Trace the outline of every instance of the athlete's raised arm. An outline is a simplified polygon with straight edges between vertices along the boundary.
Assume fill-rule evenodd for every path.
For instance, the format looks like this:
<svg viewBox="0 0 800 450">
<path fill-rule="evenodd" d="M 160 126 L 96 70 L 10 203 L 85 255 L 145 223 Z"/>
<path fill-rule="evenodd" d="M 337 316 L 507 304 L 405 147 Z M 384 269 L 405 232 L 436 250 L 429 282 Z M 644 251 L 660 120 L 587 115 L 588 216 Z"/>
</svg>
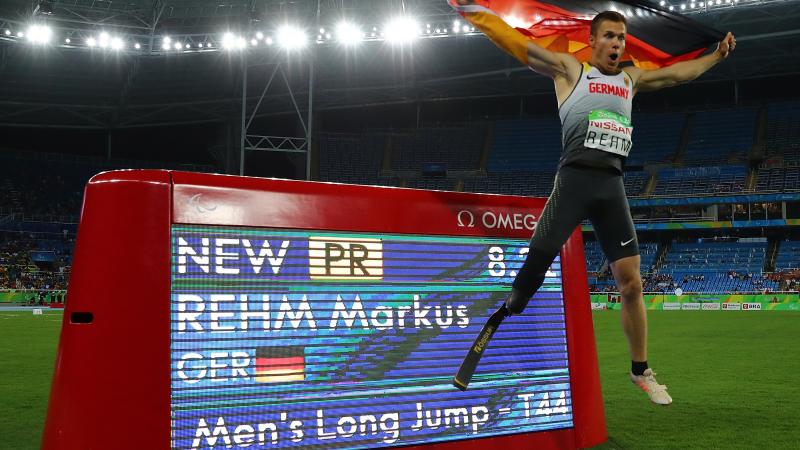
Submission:
<svg viewBox="0 0 800 450">
<path fill-rule="evenodd" d="M 710 69 L 719 62 L 728 57 L 731 52 L 736 48 L 736 38 L 729 32 L 718 45 L 716 51 L 693 60 L 680 62 L 667 67 L 654 70 L 642 70 L 634 67 L 630 67 L 625 69 L 631 76 L 634 81 L 635 90 L 641 92 L 652 91 L 692 81 Z"/>
<path fill-rule="evenodd" d="M 518 60 L 538 73 L 553 79 L 562 78 L 572 85 L 581 72 L 581 65 L 571 54 L 554 52 L 538 46 L 512 27 L 490 10 L 475 4 L 474 0 L 456 0 L 459 10 L 464 13 L 467 20 L 486 35 L 492 42 Z"/>
</svg>

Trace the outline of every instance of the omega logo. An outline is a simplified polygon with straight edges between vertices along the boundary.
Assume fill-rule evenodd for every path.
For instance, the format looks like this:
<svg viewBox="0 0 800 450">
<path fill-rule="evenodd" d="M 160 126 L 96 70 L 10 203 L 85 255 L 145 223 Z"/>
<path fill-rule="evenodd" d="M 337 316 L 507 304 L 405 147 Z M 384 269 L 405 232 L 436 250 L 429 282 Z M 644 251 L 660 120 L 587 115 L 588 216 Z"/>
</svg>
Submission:
<svg viewBox="0 0 800 450">
<path fill-rule="evenodd" d="M 487 211 L 480 215 L 480 221 L 484 228 L 491 229 L 505 229 L 522 230 L 526 229 L 532 231 L 536 228 L 537 218 L 534 214 L 512 213 L 498 213 L 491 211 Z M 457 223 L 458 227 L 474 228 L 476 220 L 475 214 L 468 210 L 462 210 L 458 212 Z"/>
</svg>

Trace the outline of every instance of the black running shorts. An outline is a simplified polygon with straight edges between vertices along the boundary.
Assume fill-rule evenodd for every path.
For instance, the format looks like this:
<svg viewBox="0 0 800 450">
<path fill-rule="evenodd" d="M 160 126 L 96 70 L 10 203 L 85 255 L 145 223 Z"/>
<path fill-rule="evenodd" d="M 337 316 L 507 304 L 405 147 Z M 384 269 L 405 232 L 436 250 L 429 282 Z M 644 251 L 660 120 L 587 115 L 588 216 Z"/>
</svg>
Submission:
<svg viewBox="0 0 800 450">
<path fill-rule="evenodd" d="M 530 250 L 537 250 L 543 254 L 556 256 L 577 225 L 588 218 L 592 224 L 597 238 L 609 262 L 639 254 L 638 243 L 623 182 L 623 176 L 613 169 L 569 165 L 560 168 L 556 176 L 553 190 L 545 206 L 530 242 Z"/>
</svg>

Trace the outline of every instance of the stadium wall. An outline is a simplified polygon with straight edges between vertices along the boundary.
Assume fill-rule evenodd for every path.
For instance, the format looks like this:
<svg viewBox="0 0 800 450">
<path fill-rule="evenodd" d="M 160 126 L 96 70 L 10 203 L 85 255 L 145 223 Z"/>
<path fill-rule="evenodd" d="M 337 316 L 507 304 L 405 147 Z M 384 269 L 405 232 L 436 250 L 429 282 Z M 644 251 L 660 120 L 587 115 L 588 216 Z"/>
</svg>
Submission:
<svg viewBox="0 0 800 450">
<path fill-rule="evenodd" d="M 738 310 L 800 311 L 800 296 L 796 293 L 755 294 L 732 294 L 728 293 L 692 294 L 685 294 L 678 296 L 673 294 L 653 293 L 644 293 L 644 301 L 648 310 Z M 617 310 L 621 308 L 618 293 L 591 294 L 591 301 L 594 309 L 608 309 Z"/>
</svg>

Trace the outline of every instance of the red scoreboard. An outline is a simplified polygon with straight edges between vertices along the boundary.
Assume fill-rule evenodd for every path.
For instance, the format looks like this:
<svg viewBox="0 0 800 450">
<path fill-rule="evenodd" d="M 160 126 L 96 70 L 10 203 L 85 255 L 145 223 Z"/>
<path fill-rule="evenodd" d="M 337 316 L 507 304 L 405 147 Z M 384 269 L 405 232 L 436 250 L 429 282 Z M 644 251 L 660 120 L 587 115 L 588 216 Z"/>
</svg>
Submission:
<svg viewBox="0 0 800 450">
<path fill-rule="evenodd" d="M 483 323 L 504 300 L 528 250 L 527 245 L 544 204 L 543 199 L 158 171 L 112 171 L 92 178 L 86 189 L 43 440 L 43 449 L 358 449 L 391 448 L 479 449 L 494 448 L 576 449 L 598 445 L 607 439 L 581 235 L 577 228 L 550 268 L 544 284 L 523 314 L 506 319 L 488 346 L 467 391 L 453 388 L 452 378 Z"/>
</svg>

